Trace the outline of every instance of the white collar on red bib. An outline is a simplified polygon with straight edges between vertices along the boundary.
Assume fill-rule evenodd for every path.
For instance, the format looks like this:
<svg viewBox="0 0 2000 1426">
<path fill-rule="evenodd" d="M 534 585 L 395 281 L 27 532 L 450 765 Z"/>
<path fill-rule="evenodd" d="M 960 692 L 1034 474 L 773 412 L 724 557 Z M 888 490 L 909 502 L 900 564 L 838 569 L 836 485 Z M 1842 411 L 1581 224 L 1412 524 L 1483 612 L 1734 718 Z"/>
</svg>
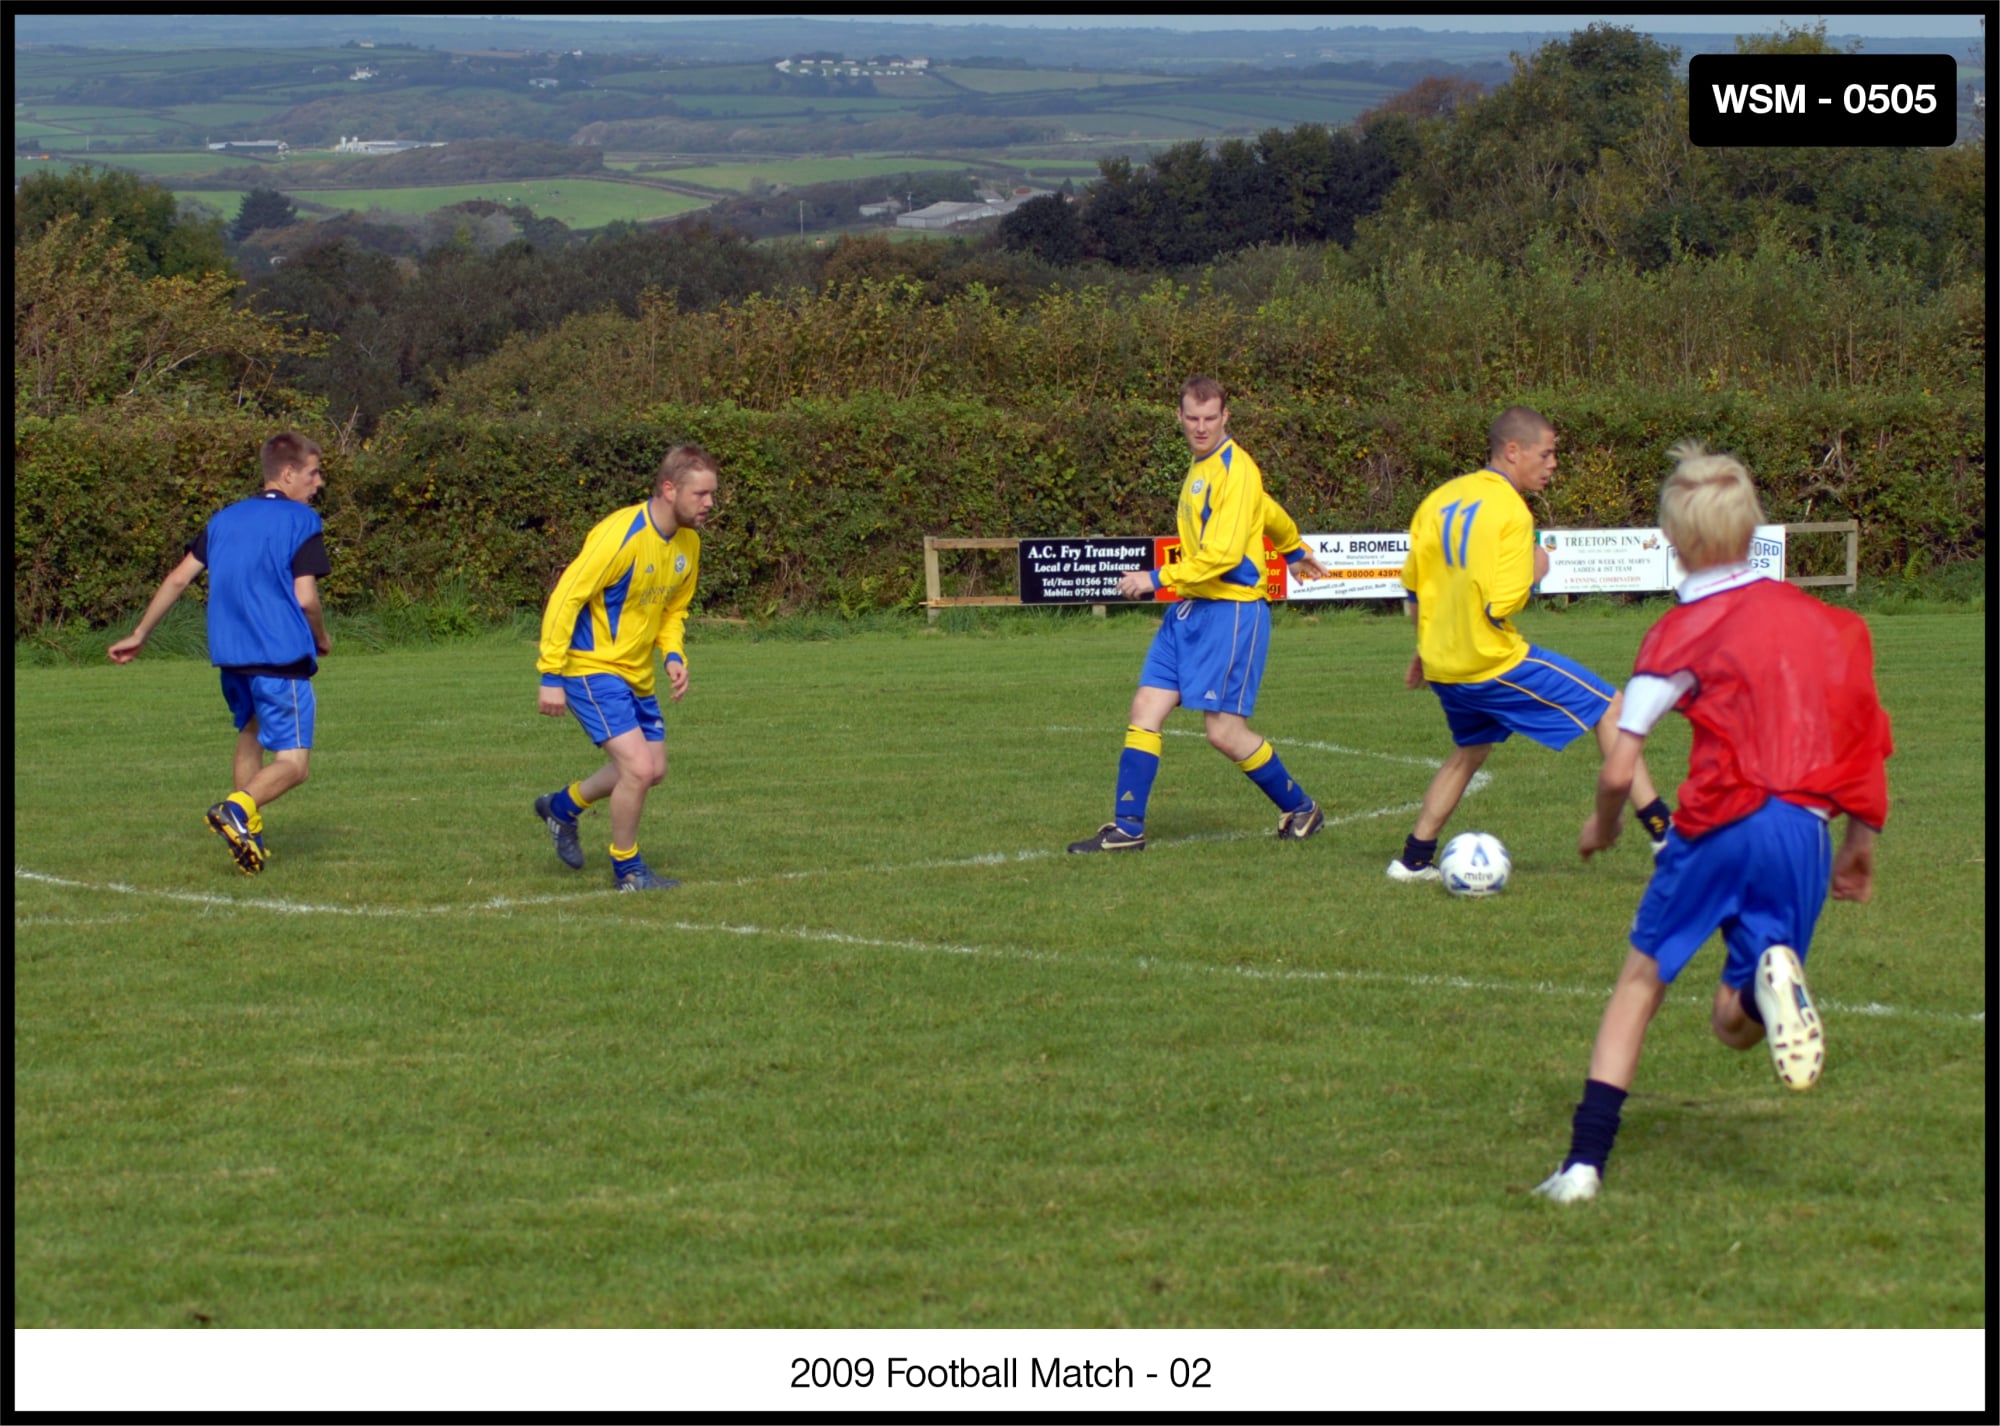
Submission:
<svg viewBox="0 0 2000 1426">
<path fill-rule="evenodd" d="M 1677 599 L 1683 603 L 1689 603 L 1712 594 L 1740 587 L 1766 576 L 1745 561 L 1710 567 L 1687 575 L 1676 590 Z"/>
</svg>

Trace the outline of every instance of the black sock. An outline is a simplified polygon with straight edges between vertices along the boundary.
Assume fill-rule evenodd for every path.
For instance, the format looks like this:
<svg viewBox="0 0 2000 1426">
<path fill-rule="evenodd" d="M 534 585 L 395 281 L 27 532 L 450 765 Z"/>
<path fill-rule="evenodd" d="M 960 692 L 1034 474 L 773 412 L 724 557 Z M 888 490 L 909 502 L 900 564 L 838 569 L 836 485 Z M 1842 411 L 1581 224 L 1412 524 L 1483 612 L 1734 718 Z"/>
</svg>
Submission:
<svg viewBox="0 0 2000 1426">
<path fill-rule="evenodd" d="M 1656 797 L 1651 803 L 1635 812 L 1635 817 L 1653 840 L 1663 840 L 1671 826 L 1671 808 L 1663 797 Z"/>
<path fill-rule="evenodd" d="M 1576 1108 L 1573 1118 L 1571 1150 L 1563 1165 L 1564 1170 L 1579 1163 L 1595 1167 L 1602 1176 L 1619 1129 L 1622 1106 L 1629 1092 L 1597 1080 L 1587 1078 L 1582 1100 Z"/>
<path fill-rule="evenodd" d="M 1747 1017 L 1760 1025 L 1766 1025 L 1755 995 L 1755 981 L 1738 989 L 1743 1011 Z"/>
<path fill-rule="evenodd" d="M 1406 838 L 1405 846 L 1401 859 L 1405 867 L 1414 870 L 1430 864 L 1434 861 L 1437 845 L 1437 839 L 1420 840 L 1413 834 Z"/>
</svg>

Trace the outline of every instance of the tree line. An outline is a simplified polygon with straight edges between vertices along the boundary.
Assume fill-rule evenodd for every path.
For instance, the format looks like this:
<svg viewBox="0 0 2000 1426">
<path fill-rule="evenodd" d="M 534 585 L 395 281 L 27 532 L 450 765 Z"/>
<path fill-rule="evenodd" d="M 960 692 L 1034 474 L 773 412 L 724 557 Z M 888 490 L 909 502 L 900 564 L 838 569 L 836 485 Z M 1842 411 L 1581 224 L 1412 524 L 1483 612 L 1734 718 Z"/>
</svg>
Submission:
<svg viewBox="0 0 2000 1426">
<path fill-rule="evenodd" d="M 757 529 L 782 545 L 815 523 L 823 453 L 857 447 L 856 420 L 895 407 L 894 425 L 941 487 L 938 518 L 1003 534 L 1010 519 L 1136 519 L 1117 485 L 1174 465 L 1147 425 L 1190 370 L 1226 380 L 1245 424 L 1282 455 L 1306 510 L 1392 522 L 1423 481 L 1453 472 L 1478 411 L 1525 397 L 1563 413 L 1582 435 L 1564 497 L 1588 512 L 1629 512 L 1661 443 L 1681 433 L 1738 439 L 1776 486 L 1774 517 L 1871 520 L 1871 568 L 1983 553 L 1987 357 L 1981 143 L 1930 151 L 1692 151 L 1662 124 L 1680 99 L 1651 42 L 1596 26 L 1534 56 L 1491 95 L 1448 80 L 1415 86 L 1353 131 L 1271 131 L 1252 144 L 1176 147 L 1143 166 L 1110 163 L 1094 193 L 1025 206 L 993 237 L 917 244 L 851 234 L 825 246 L 760 242 L 711 221 L 578 233 L 500 204 L 466 205 L 403 227 L 356 218 L 297 225 L 282 194 L 250 194 L 231 228 L 177 214 L 166 191 L 129 175 L 79 172 L 26 181 L 15 206 L 16 552 L 34 567 L 17 585 L 17 630 L 51 617 L 106 618 L 160 573 L 145 563 L 201 502 L 226 486 L 271 422 L 303 424 L 386 505 L 347 510 L 356 531 L 405 528 L 415 544 L 352 536 L 409 582 L 446 574 L 454 530 L 514 550 L 627 476 L 625 457 L 667 432 L 727 442 L 730 460 L 772 460 Z M 144 446 L 166 484 L 135 508 L 129 567 L 92 574 L 71 554 L 119 441 Z M 487 460 L 512 442 L 527 526 L 460 528 L 467 508 L 420 494 L 456 458 Z M 1034 452 L 1043 512 L 973 497 L 1005 472 L 975 453 L 987 432 L 1033 428 L 1061 445 Z M 857 536 L 847 552 L 889 603 L 908 593 Z M 1024 214 L 1073 224 L 1070 250 L 1023 241 Z M 1674 222 L 1672 204 L 1700 196 L 1705 238 Z M 1120 412 L 1115 436 L 1093 431 L 1096 410 Z M 900 508 L 881 517 L 900 540 L 913 517 Z M 842 500 L 863 500 L 859 475 L 836 482 Z M 515 576 L 495 573 L 492 598 L 513 597 Z M 1895 179 L 1859 210 L 1859 184 Z"/>
</svg>

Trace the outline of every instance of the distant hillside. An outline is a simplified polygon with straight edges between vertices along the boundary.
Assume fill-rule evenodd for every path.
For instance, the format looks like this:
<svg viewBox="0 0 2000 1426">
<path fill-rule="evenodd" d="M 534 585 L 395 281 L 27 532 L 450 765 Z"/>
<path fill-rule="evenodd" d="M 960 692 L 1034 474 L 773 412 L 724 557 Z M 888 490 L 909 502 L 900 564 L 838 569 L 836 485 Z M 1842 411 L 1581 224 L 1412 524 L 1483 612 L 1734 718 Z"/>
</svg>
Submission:
<svg viewBox="0 0 2000 1426">
<path fill-rule="evenodd" d="M 1618 15 L 1579 15 L 1562 29 L 1483 33 L 1349 26 L 1189 33 L 1158 27 L 1048 29 L 972 24 L 948 25 L 785 17 L 671 21 L 584 21 L 473 16 L 321 15 L 306 13 L 265 15 L 221 14 L 15 15 L 16 44 L 155 48 L 274 47 L 357 44 L 444 49 L 568 51 L 659 54 L 689 61 L 749 61 L 817 51 L 860 57 L 891 53 L 932 58 L 1003 57 L 1043 65 L 1192 72 L 1233 64 L 1308 65 L 1329 60 L 1387 65 L 1406 62 L 1460 64 L 1502 61 L 1597 20 L 1618 25 Z M 1690 53 L 1733 50 L 1736 33 L 1654 32 L 1654 39 Z M 1934 40 L 1870 39 L 1861 48 L 1873 52 L 1936 51 L 1947 47 Z M 1829 39 L 1844 45 L 1837 14 L 1828 20 Z"/>
</svg>

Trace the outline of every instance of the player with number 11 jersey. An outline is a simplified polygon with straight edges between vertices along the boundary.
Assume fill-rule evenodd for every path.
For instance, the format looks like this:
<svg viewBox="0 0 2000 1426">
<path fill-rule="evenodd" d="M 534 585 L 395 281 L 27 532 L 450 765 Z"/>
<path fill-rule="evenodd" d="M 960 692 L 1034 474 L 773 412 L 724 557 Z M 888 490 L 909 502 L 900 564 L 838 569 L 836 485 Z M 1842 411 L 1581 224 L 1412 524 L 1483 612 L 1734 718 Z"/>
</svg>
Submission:
<svg viewBox="0 0 2000 1426">
<path fill-rule="evenodd" d="M 1455 748 L 1429 784 L 1402 854 L 1386 870 L 1396 882 L 1439 881 L 1435 858 L 1439 834 L 1493 747 L 1518 732 L 1557 752 L 1585 734 L 1595 733 L 1602 750 L 1615 735 L 1620 695 L 1609 683 L 1573 660 L 1527 642 L 1510 622 L 1547 568 L 1547 555 L 1536 546 L 1533 518 L 1524 497 L 1545 490 L 1556 469 L 1556 436 L 1552 423 L 1526 407 L 1511 407 L 1490 426 L 1488 460 L 1480 469 L 1446 482 L 1422 501 L 1413 519 L 1402 578 L 1419 645 L 1404 679 L 1409 688 L 1431 687 L 1443 708 Z M 1671 812 L 1640 763 L 1632 783 L 1633 805 L 1655 848 L 1664 847 Z"/>
</svg>

